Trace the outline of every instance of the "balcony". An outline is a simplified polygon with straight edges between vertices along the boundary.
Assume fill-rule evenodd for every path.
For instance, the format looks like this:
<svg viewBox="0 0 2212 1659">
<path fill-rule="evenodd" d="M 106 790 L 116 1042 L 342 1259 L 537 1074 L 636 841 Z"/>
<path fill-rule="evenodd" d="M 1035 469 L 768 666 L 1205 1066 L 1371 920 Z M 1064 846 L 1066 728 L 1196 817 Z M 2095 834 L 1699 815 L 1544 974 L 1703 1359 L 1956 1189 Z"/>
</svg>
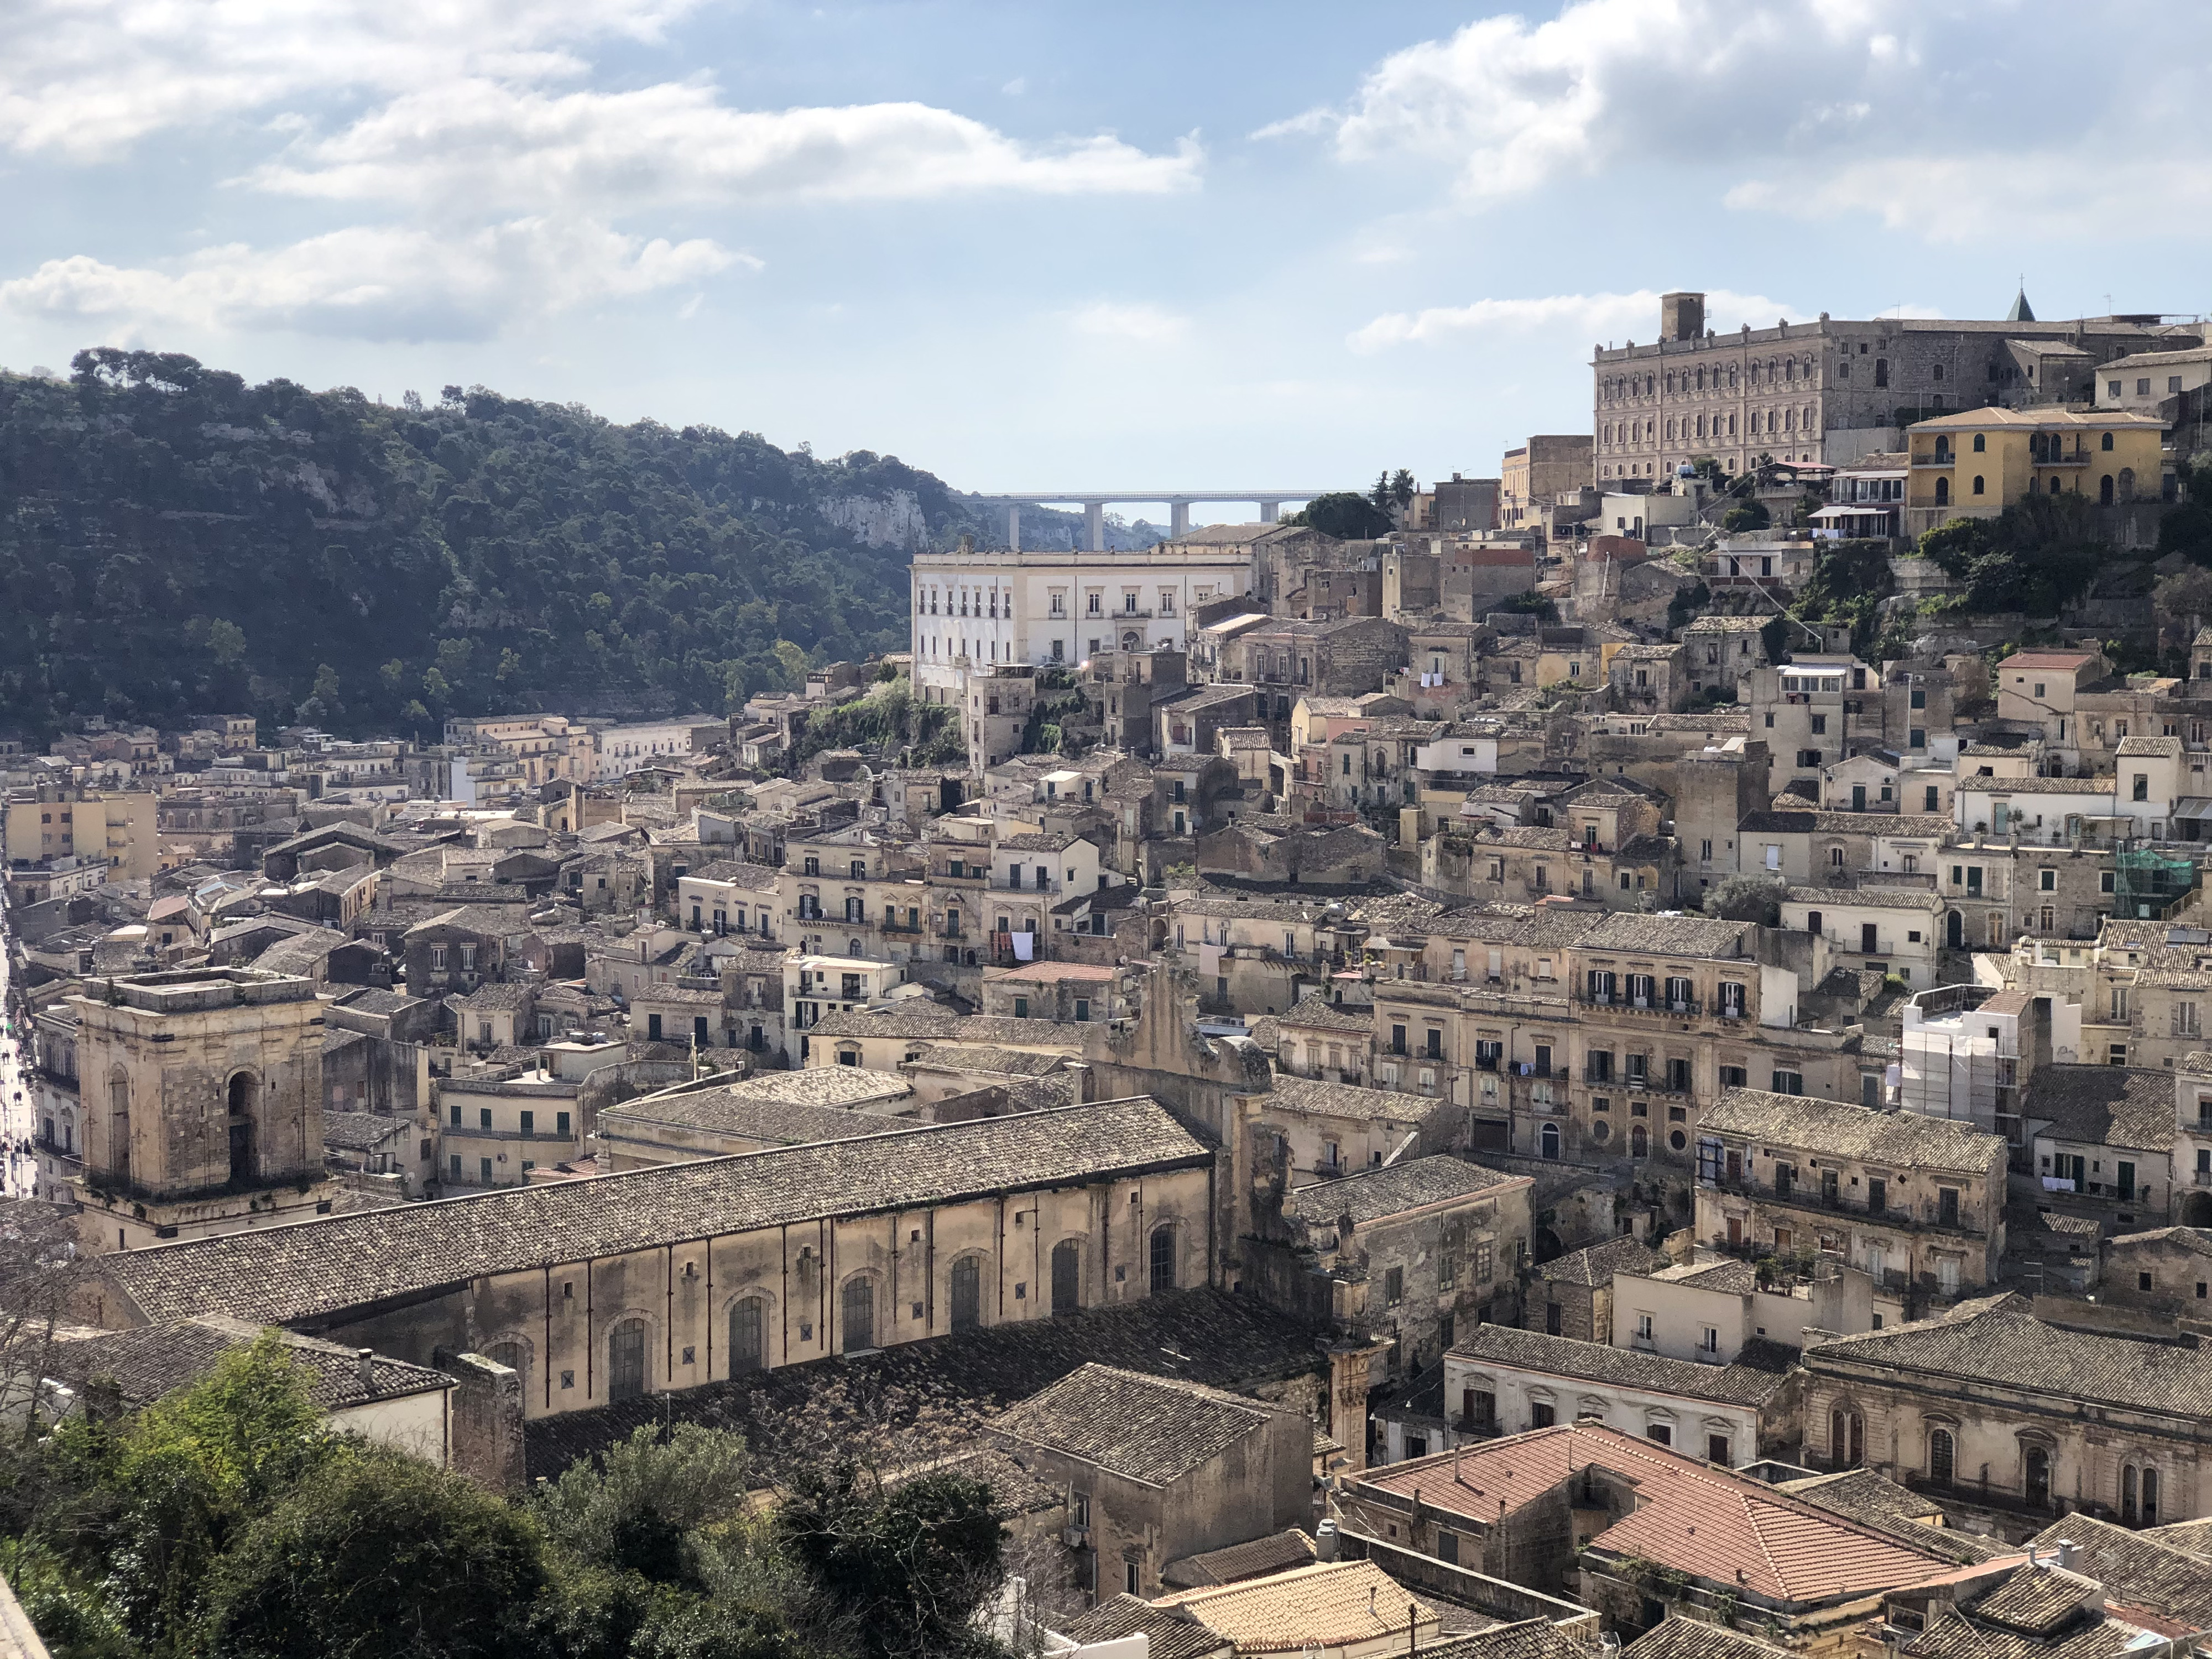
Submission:
<svg viewBox="0 0 2212 1659">
<path fill-rule="evenodd" d="M 1698 1017 L 1702 1011 L 1702 1004 L 1695 999 L 1641 998 L 1592 996 L 1583 994 L 1574 1000 L 1583 1006 L 1637 1015 L 1689 1018 Z"/>
<path fill-rule="evenodd" d="M 1911 468 L 1949 468 L 1958 465 L 1954 452 L 1947 451 L 1934 454 L 1913 453 L 1909 459 Z"/>
</svg>

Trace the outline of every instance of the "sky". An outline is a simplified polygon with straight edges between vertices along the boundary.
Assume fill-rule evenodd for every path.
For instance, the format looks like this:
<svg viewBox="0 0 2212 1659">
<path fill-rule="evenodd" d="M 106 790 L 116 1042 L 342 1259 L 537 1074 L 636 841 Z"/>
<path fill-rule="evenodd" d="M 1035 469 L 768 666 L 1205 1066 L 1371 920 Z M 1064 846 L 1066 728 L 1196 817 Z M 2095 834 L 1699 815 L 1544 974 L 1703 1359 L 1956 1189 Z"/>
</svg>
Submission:
<svg viewBox="0 0 2212 1659">
<path fill-rule="evenodd" d="M 1382 469 L 1486 477 L 1528 433 L 1588 431 L 1590 347 L 1656 335 L 1661 291 L 1703 289 L 1717 328 L 1818 315 L 2000 316 L 2022 280 L 2039 315 L 2212 313 L 2212 153 L 2199 141 L 2212 88 L 2212 6 L 2197 0 L 1584 0 L 1506 12 L 1474 4 L 939 0 L 805 6 L 738 0 L 9 0 L 0 5 L 0 365 L 59 368 L 88 343 L 180 350 L 239 372 L 384 397 L 471 383 L 634 418 L 751 431 L 825 456 L 869 448 L 977 490 L 1359 487 Z"/>
</svg>

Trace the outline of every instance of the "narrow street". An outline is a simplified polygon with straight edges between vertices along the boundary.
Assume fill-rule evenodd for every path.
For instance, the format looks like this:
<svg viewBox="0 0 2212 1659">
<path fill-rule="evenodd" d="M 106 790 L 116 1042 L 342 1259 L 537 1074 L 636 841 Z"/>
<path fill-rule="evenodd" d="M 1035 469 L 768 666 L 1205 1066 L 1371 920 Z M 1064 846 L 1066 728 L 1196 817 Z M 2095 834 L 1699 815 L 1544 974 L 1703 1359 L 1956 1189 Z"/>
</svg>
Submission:
<svg viewBox="0 0 2212 1659">
<path fill-rule="evenodd" d="M 3 890 L 0 890 L 0 1176 L 7 1197 L 31 1197 L 36 1184 L 37 1164 L 31 1150 L 35 1132 L 35 1086 L 28 1073 L 27 1023 L 20 1018 L 14 981 L 10 915 Z"/>
</svg>

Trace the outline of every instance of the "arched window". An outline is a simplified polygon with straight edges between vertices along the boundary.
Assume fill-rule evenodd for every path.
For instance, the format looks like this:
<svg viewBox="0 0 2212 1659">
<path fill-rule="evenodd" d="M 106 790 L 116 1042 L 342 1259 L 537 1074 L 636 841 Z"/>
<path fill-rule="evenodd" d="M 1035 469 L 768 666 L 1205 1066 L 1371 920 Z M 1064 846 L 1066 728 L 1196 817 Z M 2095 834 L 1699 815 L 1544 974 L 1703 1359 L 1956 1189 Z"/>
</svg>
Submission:
<svg viewBox="0 0 2212 1659">
<path fill-rule="evenodd" d="M 874 1295 L 872 1279 L 864 1273 L 848 1280 L 842 1292 L 842 1349 L 848 1353 L 872 1349 L 875 1346 Z"/>
<path fill-rule="evenodd" d="M 1054 1245 L 1051 1258 L 1051 1311 L 1056 1315 L 1076 1311 L 1080 1306 L 1080 1277 L 1081 1255 L 1079 1243 L 1067 1238 Z"/>
<path fill-rule="evenodd" d="M 2041 1447 L 2032 1446 L 2026 1449 L 2023 1460 L 2023 1490 L 2025 1500 L 2033 1508 L 2048 1508 L 2051 1493 L 2049 1452 Z"/>
<path fill-rule="evenodd" d="M 1948 435 L 1940 434 L 1936 438 L 1935 449 L 1936 459 L 1939 465 L 1947 464 L 1952 457 L 1952 444 Z"/>
<path fill-rule="evenodd" d="M 1931 1484 L 1947 1488 L 1954 1480 L 1955 1449 L 1954 1437 L 1948 1430 L 1938 1428 L 1930 1431 L 1928 1441 L 1928 1474 Z"/>
<path fill-rule="evenodd" d="M 1949 480 L 1940 477 L 1936 480 L 1935 489 L 1935 504 L 1940 507 L 1949 504 Z"/>
<path fill-rule="evenodd" d="M 729 1373 L 734 1376 L 764 1369 L 766 1361 L 765 1326 L 766 1301 L 760 1296 L 742 1297 L 732 1306 L 729 1316 L 728 1353 Z"/>
<path fill-rule="evenodd" d="M 2142 1497 L 2141 1516 L 2142 1526 L 2154 1527 L 2160 1523 L 2160 1473 L 2154 1468 L 2146 1467 L 2142 1471 L 2141 1480 Z"/>
<path fill-rule="evenodd" d="M 641 1397 L 647 1392 L 646 1339 L 647 1329 L 645 1321 L 633 1318 L 617 1324 L 610 1334 L 607 1399 L 613 1403 Z"/>
<path fill-rule="evenodd" d="M 129 1082 L 125 1076 L 115 1075 L 108 1084 L 108 1131 L 110 1169 L 118 1182 L 127 1186 L 131 1178 L 131 1144 Z"/>
<path fill-rule="evenodd" d="M 495 1364 L 504 1366 L 523 1376 L 526 1394 L 527 1388 L 527 1362 L 525 1349 L 520 1342 L 503 1341 L 488 1346 L 484 1351 L 484 1357 Z"/>
<path fill-rule="evenodd" d="M 1858 1467 L 1863 1457 L 1863 1420 L 1856 1413 L 1838 1407 L 1830 1413 L 1829 1467 L 1838 1469 Z"/>
<path fill-rule="evenodd" d="M 1972 447 L 1974 453 L 1984 453 L 1986 449 L 1985 434 L 1978 432 L 1973 434 Z"/>
<path fill-rule="evenodd" d="M 1541 1126 L 1540 1135 L 1540 1157 L 1549 1160 L 1555 1160 L 1559 1158 L 1561 1150 L 1561 1136 L 1558 1124 L 1547 1122 Z"/>
<path fill-rule="evenodd" d="M 2061 479 L 2054 474 L 2049 480 L 2048 493 L 2053 495 L 2061 493 Z"/>
<path fill-rule="evenodd" d="M 1149 1288 L 1154 1294 L 1176 1288 L 1177 1272 L 1176 1231 L 1172 1224 L 1164 1224 L 1153 1230 L 1150 1236 L 1148 1247 Z"/>
<path fill-rule="evenodd" d="M 1974 475 L 1972 483 L 1972 494 L 1978 496 L 1984 494 L 1984 477 L 1981 475 Z"/>
<path fill-rule="evenodd" d="M 980 1258 L 972 1255 L 962 1257 L 953 1264 L 950 1276 L 950 1327 L 955 1333 L 978 1328 L 980 1325 Z"/>
<path fill-rule="evenodd" d="M 2105 452 L 2112 452 L 2114 448 L 2114 434 L 2109 431 L 2101 434 L 2100 449 Z"/>
<path fill-rule="evenodd" d="M 228 1086 L 228 1168 L 232 1182 L 251 1182 L 258 1173 L 252 1112 L 256 1082 L 250 1073 L 240 1072 L 232 1075 Z"/>
<path fill-rule="evenodd" d="M 1647 1156 L 1649 1149 L 1648 1133 L 1644 1126 L 1638 1124 L 1632 1127 L 1631 1152 L 1632 1157 L 1641 1158 Z"/>
<path fill-rule="evenodd" d="M 2103 475 L 2100 480 L 2100 504 L 2107 506 L 2113 504 L 2115 498 L 2115 481 L 2112 475 Z"/>
</svg>

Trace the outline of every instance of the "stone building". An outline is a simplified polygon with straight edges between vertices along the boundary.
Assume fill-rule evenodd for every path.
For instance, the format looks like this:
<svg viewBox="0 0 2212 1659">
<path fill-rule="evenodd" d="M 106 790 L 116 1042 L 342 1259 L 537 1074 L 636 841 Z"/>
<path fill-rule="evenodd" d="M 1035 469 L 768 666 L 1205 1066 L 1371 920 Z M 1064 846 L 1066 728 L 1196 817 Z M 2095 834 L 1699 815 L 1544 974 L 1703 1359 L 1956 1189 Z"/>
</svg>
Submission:
<svg viewBox="0 0 2212 1659">
<path fill-rule="evenodd" d="M 1698 1146 L 1697 1237 L 1717 1249 L 1766 1250 L 1782 1255 L 1814 1250 L 1840 1255 L 1875 1280 L 1877 1306 L 1894 1315 L 1936 1298 L 1949 1301 L 1990 1283 L 2004 1250 L 2007 1148 L 2002 1139 L 1953 1121 L 1749 1089 L 1734 1089 L 1705 1113 Z"/>
<path fill-rule="evenodd" d="M 1668 1266 L 1668 1256 L 1632 1237 L 1622 1237 L 1574 1251 L 1536 1266 L 1522 1320 L 1525 1328 L 1586 1342 L 1612 1341 L 1615 1280 L 1624 1275 L 1647 1273 Z"/>
<path fill-rule="evenodd" d="M 1620 480 L 1668 481 L 1678 466 L 1710 455 L 1731 474 L 1743 473 L 1763 455 L 1786 463 L 1842 463 L 1874 450 L 1896 449 L 1899 428 L 1921 418 L 1990 404 L 2047 403 L 2090 396 L 2087 368 L 2133 353 L 2198 345 L 2198 333 L 2164 328 L 2154 317 L 2115 317 L 2045 322 L 2028 315 L 1984 321 L 1884 318 L 1869 321 L 1819 320 L 1717 335 L 1706 326 L 1704 294 L 1686 292 L 1662 295 L 1658 340 L 1593 350 L 1593 460 L 1601 489 Z M 2069 348 L 2066 361 L 2083 365 L 2047 390 L 2031 352 L 2038 346 Z"/>
<path fill-rule="evenodd" d="M 1865 1466 L 1989 1516 L 2006 1537 L 2025 1538 L 2069 1510 L 2153 1525 L 2204 1517 L 2212 1509 L 2203 1465 L 2212 1442 L 2212 1380 L 2194 1350 L 2070 1329 L 2034 1318 L 2024 1297 L 2007 1295 L 1963 1303 L 1939 1316 L 1901 1328 L 1820 1342 L 1807 1348 L 1806 1460 L 1822 1468 Z"/>
<path fill-rule="evenodd" d="M 190 1238 L 300 1219 L 328 1207 L 334 1187 L 323 1177 L 321 1050 L 325 1013 L 310 980 L 204 968 L 94 981 L 70 1002 L 77 1017 L 75 1047 L 82 1099 L 82 1166 L 74 1187 L 83 1244 L 93 1251 L 135 1249 L 161 1239 Z"/>
<path fill-rule="evenodd" d="M 356 1215 L 112 1255 L 82 1294 L 81 1316 L 112 1329 L 212 1310 L 365 1346 L 424 1364 L 440 1348 L 482 1353 L 520 1372 L 528 1417 L 563 1413 L 769 1369 L 1211 1283 L 1220 1249 L 1209 1203 L 1215 1158 L 1152 1101 L 1140 1097 L 963 1124 L 926 1127 Z"/>
<path fill-rule="evenodd" d="M 1160 1593 L 1162 1568 L 1185 1557 L 1253 1540 L 1311 1521 L 1313 1428 L 1304 1413 L 1198 1384 L 1091 1364 L 990 1419 L 986 1431 L 1030 1474 L 1062 1489 L 1066 1500 L 1064 1540 L 1075 1553 L 1077 1585 L 1095 1600 L 1119 1593 L 1148 1597 Z"/>
</svg>

